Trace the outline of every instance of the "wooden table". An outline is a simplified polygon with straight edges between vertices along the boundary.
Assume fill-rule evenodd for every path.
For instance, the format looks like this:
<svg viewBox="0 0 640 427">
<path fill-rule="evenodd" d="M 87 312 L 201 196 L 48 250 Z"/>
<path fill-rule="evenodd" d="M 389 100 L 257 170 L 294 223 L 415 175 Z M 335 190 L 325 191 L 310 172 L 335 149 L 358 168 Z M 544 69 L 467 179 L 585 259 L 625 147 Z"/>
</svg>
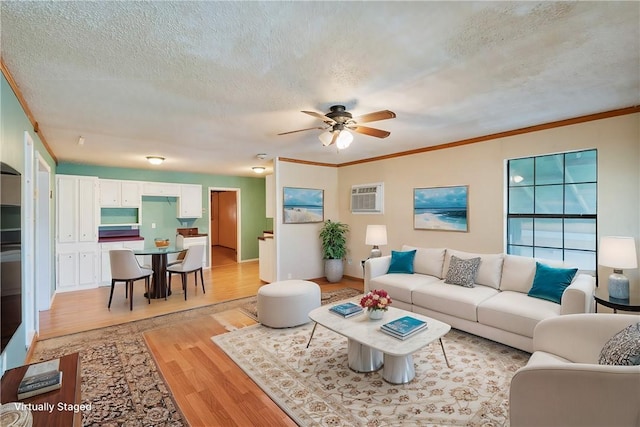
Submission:
<svg viewBox="0 0 640 427">
<path fill-rule="evenodd" d="M 154 299 L 165 298 L 167 290 L 166 270 L 167 266 L 167 255 L 173 253 L 179 253 L 184 249 L 178 249 L 175 247 L 164 247 L 160 248 L 156 247 L 147 248 L 133 251 L 135 255 L 152 255 L 152 264 L 151 268 L 153 269 L 151 294 L 150 298 Z"/>
<path fill-rule="evenodd" d="M 61 388 L 53 391 L 21 400 L 17 400 L 17 388 L 29 365 L 17 367 L 6 371 L 2 377 L 0 398 L 2 403 L 15 402 L 20 402 L 30 406 L 33 419 L 33 426 L 70 427 L 80 427 L 82 423 L 82 410 L 86 409 L 81 404 L 81 374 L 79 352 L 60 357 L 60 369 L 63 373 Z"/>
</svg>

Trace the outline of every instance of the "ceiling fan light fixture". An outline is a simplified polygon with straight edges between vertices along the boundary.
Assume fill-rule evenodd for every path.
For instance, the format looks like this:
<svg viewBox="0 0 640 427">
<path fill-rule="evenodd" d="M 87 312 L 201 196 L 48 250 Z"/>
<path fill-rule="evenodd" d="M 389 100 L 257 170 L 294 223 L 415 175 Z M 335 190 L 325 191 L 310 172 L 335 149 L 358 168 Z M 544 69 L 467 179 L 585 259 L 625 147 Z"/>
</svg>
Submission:
<svg viewBox="0 0 640 427">
<path fill-rule="evenodd" d="M 333 135 L 331 131 L 325 131 L 319 135 L 319 139 L 322 143 L 323 146 L 327 146 L 330 145 L 333 138 Z"/>
<path fill-rule="evenodd" d="M 165 158 L 160 156 L 147 156 L 146 158 L 150 164 L 155 165 L 159 165 L 164 162 Z"/>
<path fill-rule="evenodd" d="M 265 172 L 266 168 L 265 167 L 257 166 L 256 167 L 252 167 L 252 169 L 256 174 L 260 174 L 264 172 Z"/>
<path fill-rule="evenodd" d="M 337 148 L 340 149 L 346 149 L 351 144 L 353 140 L 353 136 L 350 132 L 346 130 L 342 130 L 339 134 L 336 143 Z"/>
</svg>

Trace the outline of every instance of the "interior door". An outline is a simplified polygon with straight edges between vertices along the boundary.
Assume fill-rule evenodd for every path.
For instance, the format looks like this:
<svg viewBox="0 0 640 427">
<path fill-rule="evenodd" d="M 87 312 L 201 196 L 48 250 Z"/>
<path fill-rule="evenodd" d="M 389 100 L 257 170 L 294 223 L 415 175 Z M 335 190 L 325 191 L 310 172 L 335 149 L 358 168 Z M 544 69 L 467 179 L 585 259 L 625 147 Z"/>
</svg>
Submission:
<svg viewBox="0 0 640 427">
<path fill-rule="evenodd" d="M 219 191 L 212 191 L 210 197 L 211 195 L 211 208 L 210 217 L 211 215 L 210 234 L 211 246 L 215 246 L 219 245 L 219 217 L 218 213 L 219 207 Z"/>
<path fill-rule="evenodd" d="M 225 191 L 219 193 L 218 214 L 218 227 L 219 245 L 235 250 L 237 250 L 237 208 L 236 191 Z"/>
</svg>

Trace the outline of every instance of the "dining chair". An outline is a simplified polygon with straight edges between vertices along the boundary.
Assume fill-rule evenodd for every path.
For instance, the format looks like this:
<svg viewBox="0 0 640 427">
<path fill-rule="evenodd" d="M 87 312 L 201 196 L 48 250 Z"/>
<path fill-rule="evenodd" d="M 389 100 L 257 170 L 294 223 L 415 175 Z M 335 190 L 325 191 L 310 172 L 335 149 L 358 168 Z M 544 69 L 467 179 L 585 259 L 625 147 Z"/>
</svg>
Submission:
<svg viewBox="0 0 640 427">
<path fill-rule="evenodd" d="M 194 273 L 196 291 L 197 289 L 197 283 L 198 271 L 200 274 L 200 279 L 202 286 L 203 294 L 205 290 L 203 278 L 203 263 L 202 263 L 205 245 L 195 245 L 188 248 L 182 262 L 170 265 L 166 268 L 169 275 L 168 292 L 171 290 L 171 279 L 173 274 L 181 274 L 182 284 L 184 292 L 184 297 L 187 301 L 187 282 L 188 274 L 192 272 Z"/>
<path fill-rule="evenodd" d="M 130 310 L 132 310 L 133 304 L 133 282 L 144 278 L 148 302 L 150 305 L 150 291 L 149 289 L 150 277 L 153 273 L 153 270 L 140 267 L 132 249 L 115 249 L 109 251 L 111 274 L 111 285 L 110 296 L 108 306 L 109 310 L 112 302 L 115 282 L 125 282 L 125 297 L 129 298 L 130 306 Z"/>
</svg>

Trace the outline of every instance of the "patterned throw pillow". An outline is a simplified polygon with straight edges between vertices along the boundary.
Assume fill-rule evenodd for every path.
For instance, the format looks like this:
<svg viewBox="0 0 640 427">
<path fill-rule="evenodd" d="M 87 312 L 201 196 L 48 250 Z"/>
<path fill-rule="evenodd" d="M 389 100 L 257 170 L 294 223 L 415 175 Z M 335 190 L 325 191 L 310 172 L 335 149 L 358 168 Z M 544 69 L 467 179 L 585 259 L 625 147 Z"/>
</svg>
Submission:
<svg viewBox="0 0 640 427">
<path fill-rule="evenodd" d="M 616 334 L 606 343 L 601 351 L 599 358 L 599 364 L 604 365 L 626 365 L 624 366 L 640 365 L 640 321 L 639 323 L 630 325 Z"/>
<path fill-rule="evenodd" d="M 445 283 L 458 285 L 471 288 L 475 287 L 474 282 L 482 258 L 478 257 L 469 259 L 461 259 L 452 254 L 450 261 L 449 268 L 445 278 Z"/>
</svg>

